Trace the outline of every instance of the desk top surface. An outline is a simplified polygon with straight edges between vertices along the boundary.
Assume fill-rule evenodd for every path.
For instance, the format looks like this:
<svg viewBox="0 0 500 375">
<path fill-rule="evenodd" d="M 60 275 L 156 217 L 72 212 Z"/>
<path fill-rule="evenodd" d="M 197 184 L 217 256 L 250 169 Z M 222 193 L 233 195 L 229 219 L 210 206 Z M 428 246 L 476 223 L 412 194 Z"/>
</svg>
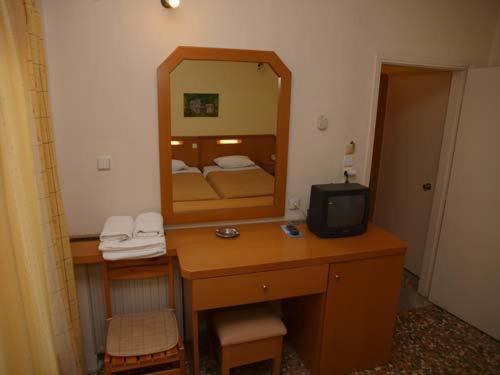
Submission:
<svg viewBox="0 0 500 375">
<path fill-rule="evenodd" d="M 93 238 L 83 238 L 79 239 L 71 239 L 71 247 L 73 262 L 74 265 L 88 264 L 92 264 L 104 262 L 104 260 L 101 253 L 98 249 L 99 244 L 100 240 Z"/>
<path fill-rule="evenodd" d="M 190 279 L 224 276 L 252 272 L 264 271 L 318 264 L 340 262 L 389 255 L 404 254 L 407 244 L 397 237 L 373 224 L 369 224 L 368 230 L 364 235 L 334 239 L 321 239 L 308 230 L 306 225 L 297 226 L 304 234 L 304 238 L 290 238 L 281 230 L 279 221 L 269 223 L 247 224 L 235 225 L 241 233 L 239 237 L 232 239 L 222 239 L 215 236 L 215 227 L 176 229 L 167 231 L 168 256 L 178 256 L 182 277 Z M 89 264 L 100 263 L 104 261 L 98 248 L 99 240 L 86 240 L 71 242 L 74 264 Z"/>
<path fill-rule="evenodd" d="M 264 271 L 317 264 L 349 261 L 388 255 L 395 255 L 404 254 L 407 244 L 395 236 L 371 223 L 366 233 L 360 236 L 332 239 L 321 239 L 308 230 L 306 225 L 297 226 L 304 234 L 304 238 L 289 238 L 280 227 L 281 222 L 252 224 L 236 225 L 240 233 L 239 237 L 232 239 L 222 239 L 215 236 L 214 227 L 202 228 L 179 229 L 166 232 L 169 251 L 174 250 L 178 257 L 182 276 L 187 279 L 194 279 L 223 276 L 245 273 Z"/>
</svg>

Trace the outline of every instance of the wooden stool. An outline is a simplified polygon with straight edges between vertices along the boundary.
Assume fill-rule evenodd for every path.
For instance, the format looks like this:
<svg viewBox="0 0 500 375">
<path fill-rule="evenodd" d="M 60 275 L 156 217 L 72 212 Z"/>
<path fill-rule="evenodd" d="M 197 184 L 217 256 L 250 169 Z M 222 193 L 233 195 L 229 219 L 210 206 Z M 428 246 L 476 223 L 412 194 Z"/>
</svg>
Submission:
<svg viewBox="0 0 500 375">
<path fill-rule="evenodd" d="M 215 312 L 212 319 L 213 327 L 218 339 L 221 364 L 221 375 L 229 375 L 231 368 L 251 363 L 269 359 L 273 359 L 273 375 L 279 374 L 280 370 L 283 337 L 287 332 L 286 328 L 282 322 L 268 306 L 257 305 L 259 306 L 247 306 L 234 309 L 223 310 Z"/>
</svg>

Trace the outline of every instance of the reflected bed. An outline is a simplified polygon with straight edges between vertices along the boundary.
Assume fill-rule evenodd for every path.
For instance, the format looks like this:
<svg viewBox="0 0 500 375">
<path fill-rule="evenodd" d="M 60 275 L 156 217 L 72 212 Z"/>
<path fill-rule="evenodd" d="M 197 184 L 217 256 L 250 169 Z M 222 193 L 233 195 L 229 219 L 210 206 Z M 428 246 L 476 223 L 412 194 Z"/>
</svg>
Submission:
<svg viewBox="0 0 500 375">
<path fill-rule="evenodd" d="M 173 202 L 173 208 L 175 213 L 181 213 L 220 209 L 231 209 L 238 208 L 257 207 L 272 206 L 274 203 L 274 196 L 269 196 L 256 197 L 244 198 L 226 199 L 212 200 L 190 201 Z"/>
<path fill-rule="evenodd" d="M 261 168 L 257 166 L 241 168 L 223 169 L 217 166 L 209 166 L 204 168 L 204 174 L 207 181 L 220 198 L 225 199 L 273 196 L 274 192 L 274 188 L 275 182 L 274 177 Z"/>
<path fill-rule="evenodd" d="M 190 168 L 174 172 L 172 177 L 173 191 L 173 202 L 219 200 L 219 197 L 206 180 L 199 169 L 191 166 Z"/>
</svg>

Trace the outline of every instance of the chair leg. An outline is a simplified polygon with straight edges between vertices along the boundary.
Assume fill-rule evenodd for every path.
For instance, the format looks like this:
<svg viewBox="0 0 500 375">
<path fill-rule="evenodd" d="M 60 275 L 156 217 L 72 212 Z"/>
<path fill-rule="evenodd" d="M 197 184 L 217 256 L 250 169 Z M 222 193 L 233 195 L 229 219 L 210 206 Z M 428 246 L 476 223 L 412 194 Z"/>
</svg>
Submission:
<svg viewBox="0 0 500 375">
<path fill-rule="evenodd" d="M 277 344 L 275 355 L 273 359 L 272 375 L 279 375 L 280 373 L 281 364 L 282 350 L 282 340 L 283 342 L 282 338 L 279 342 L 278 346 Z"/>
<path fill-rule="evenodd" d="M 104 367 L 104 375 L 111 375 L 111 372 L 109 364 L 105 364 Z"/>
<path fill-rule="evenodd" d="M 184 375 L 185 373 L 185 352 L 183 344 L 182 339 L 180 339 L 179 350 L 179 375 Z"/>
<path fill-rule="evenodd" d="M 106 355 L 105 353 L 104 366 L 104 375 L 111 375 L 111 368 L 110 362 L 111 360 L 107 353 Z"/>
</svg>

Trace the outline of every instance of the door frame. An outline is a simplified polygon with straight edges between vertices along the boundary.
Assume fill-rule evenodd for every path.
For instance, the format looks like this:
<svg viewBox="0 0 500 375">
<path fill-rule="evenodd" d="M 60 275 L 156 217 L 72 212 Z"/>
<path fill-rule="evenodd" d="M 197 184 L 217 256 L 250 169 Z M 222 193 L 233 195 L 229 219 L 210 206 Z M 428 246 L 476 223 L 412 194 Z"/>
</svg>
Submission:
<svg viewBox="0 0 500 375">
<path fill-rule="evenodd" d="M 393 56 L 376 56 L 374 70 L 371 118 L 366 152 L 364 181 L 369 184 L 373 155 L 377 114 L 380 78 L 383 64 L 447 70 L 452 72 L 452 77 L 439 162 L 434 193 L 424 251 L 418 292 L 424 296 L 429 295 L 432 278 L 444 212 L 458 128 L 468 66 L 462 63 L 443 61 L 438 61 L 426 58 Z"/>
</svg>

